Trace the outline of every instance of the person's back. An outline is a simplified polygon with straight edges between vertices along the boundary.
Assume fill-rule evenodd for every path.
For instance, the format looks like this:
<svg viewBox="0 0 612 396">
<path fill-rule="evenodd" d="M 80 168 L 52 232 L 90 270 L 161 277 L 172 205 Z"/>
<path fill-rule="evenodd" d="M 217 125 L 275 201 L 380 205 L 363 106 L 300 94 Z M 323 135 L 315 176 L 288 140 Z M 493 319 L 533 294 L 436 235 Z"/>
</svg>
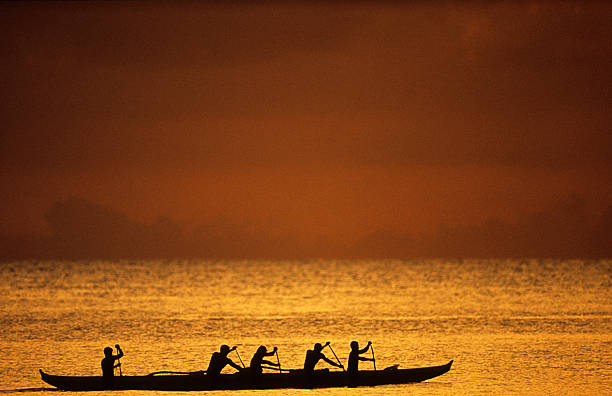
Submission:
<svg viewBox="0 0 612 396">
<path fill-rule="evenodd" d="M 322 354 L 321 352 L 315 349 L 311 350 L 307 350 L 306 355 L 304 363 L 304 371 L 308 373 L 310 373 L 314 372 L 314 369 L 316 365 L 321 358 Z"/>
<path fill-rule="evenodd" d="M 221 371 L 226 364 L 224 363 L 225 359 L 219 352 L 214 352 L 211 357 L 206 373 L 209 375 L 219 375 Z"/>
<path fill-rule="evenodd" d="M 352 350 L 349 354 L 348 362 L 347 367 L 347 372 L 350 374 L 356 374 L 358 371 L 359 354 L 358 351 Z"/>
<path fill-rule="evenodd" d="M 108 356 L 103 358 L 101 362 L 102 374 L 104 378 L 114 377 L 114 359 Z"/>
</svg>

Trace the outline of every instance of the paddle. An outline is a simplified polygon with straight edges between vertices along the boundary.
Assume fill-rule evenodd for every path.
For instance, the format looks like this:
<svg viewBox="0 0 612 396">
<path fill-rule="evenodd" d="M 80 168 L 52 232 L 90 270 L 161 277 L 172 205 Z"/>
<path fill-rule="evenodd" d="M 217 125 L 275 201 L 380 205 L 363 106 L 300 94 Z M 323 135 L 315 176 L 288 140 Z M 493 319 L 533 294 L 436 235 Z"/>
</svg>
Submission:
<svg viewBox="0 0 612 396">
<path fill-rule="evenodd" d="M 375 372 L 376 370 L 376 366 L 374 352 L 373 346 L 370 341 L 370 346 L 372 354 L 372 359 L 374 370 Z"/>
<path fill-rule="evenodd" d="M 239 353 L 240 352 L 238 352 L 236 347 L 234 347 L 234 349 L 244 369 L 245 367 L 244 362 L 243 362 Z"/>
<path fill-rule="evenodd" d="M 120 360 L 120 358 L 117 359 L 119 369 L 120 371 L 120 376 L 122 376 L 122 370 Z M 120 348 L 118 344 L 115 345 L 115 346 L 117 350 L 118 355 L 119 354 Z"/>
<path fill-rule="evenodd" d="M 280 362 L 278 353 L 278 349 L 275 349 L 275 353 L 277 358 L 278 368 L 279 374 L 282 371 Z"/>
<path fill-rule="evenodd" d="M 341 367 L 343 371 L 346 371 L 344 367 L 339 359 L 332 348 L 329 341 L 328 343 L 327 341 L 326 346 L 329 346 L 330 349 L 333 354 Z"/>
</svg>

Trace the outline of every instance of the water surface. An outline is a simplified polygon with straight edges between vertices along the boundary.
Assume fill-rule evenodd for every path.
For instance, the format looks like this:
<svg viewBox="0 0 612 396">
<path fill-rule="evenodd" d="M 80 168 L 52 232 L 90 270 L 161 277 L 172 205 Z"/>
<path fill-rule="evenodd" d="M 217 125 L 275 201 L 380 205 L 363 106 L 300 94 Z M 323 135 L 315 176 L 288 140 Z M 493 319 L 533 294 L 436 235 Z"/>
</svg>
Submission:
<svg viewBox="0 0 612 396">
<path fill-rule="evenodd" d="M 192 371 L 206 368 L 210 355 L 223 343 L 236 346 L 246 364 L 258 345 L 278 346 L 282 367 L 301 367 L 305 352 L 315 342 L 330 341 L 340 359 L 346 364 L 350 340 L 373 341 L 378 369 L 398 363 L 403 367 L 437 365 L 456 360 L 450 373 L 420 384 L 367 388 L 322 390 L 316 394 L 420 395 L 441 394 L 612 394 L 612 260 L 589 261 L 533 260 L 432 261 L 227 261 L 9 262 L 0 264 L 3 282 L 0 286 L 0 390 L 6 391 L 47 388 L 38 375 L 39 368 L 56 375 L 99 375 L 103 347 L 121 343 L 126 354 L 122 361 L 123 374 L 139 375 L 161 370 Z M 265 395 L 313 394 L 307 390 L 266 390 Z M 245 391 L 232 394 L 260 394 L 264 391 Z M 362 362 L 360 368 L 371 368 L 370 362 Z M 148 395 L 152 392 L 133 392 Z"/>
</svg>

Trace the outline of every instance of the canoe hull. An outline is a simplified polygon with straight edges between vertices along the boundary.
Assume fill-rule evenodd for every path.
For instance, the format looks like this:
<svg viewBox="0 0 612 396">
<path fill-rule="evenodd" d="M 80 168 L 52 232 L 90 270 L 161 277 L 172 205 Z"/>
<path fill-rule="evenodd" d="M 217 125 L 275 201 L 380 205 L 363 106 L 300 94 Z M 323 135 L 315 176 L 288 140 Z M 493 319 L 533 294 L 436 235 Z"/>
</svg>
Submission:
<svg viewBox="0 0 612 396">
<path fill-rule="evenodd" d="M 450 370 L 453 360 L 444 365 L 419 368 L 370 371 L 360 371 L 357 378 L 349 380 L 346 373 L 325 371 L 317 372 L 312 376 L 306 376 L 301 372 L 279 373 L 266 373 L 256 379 L 244 373 L 228 374 L 223 374 L 214 380 L 202 373 L 197 373 L 186 375 L 124 376 L 114 377 L 110 382 L 98 376 L 59 376 L 47 374 L 40 370 L 42 380 L 59 389 L 71 391 L 130 390 L 200 391 L 215 390 L 275 389 L 284 388 L 322 388 L 352 386 L 370 386 L 419 382 L 442 375 Z"/>
</svg>

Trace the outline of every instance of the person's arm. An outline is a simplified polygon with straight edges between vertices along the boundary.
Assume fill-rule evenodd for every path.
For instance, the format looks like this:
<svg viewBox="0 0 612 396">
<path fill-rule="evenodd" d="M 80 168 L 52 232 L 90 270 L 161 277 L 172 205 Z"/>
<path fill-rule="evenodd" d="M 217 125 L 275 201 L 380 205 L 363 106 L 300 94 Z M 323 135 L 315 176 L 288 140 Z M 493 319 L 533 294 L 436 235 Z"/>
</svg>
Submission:
<svg viewBox="0 0 612 396">
<path fill-rule="evenodd" d="M 122 350 L 118 344 L 115 345 L 115 346 L 118 352 L 119 353 L 115 356 L 114 357 L 115 360 L 119 359 L 124 356 L 124 354 Z"/>
<path fill-rule="evenodd" d="M 334 366 L 337 367 L 342 368 L 343 366 L 344 365 L 335 362 L 327 358 L 326 356 L 322 355 L 321 358 L 323 360 L 329 364 Z"/>
<path fill-rule="evenodd" d="M 272 361 L 262 360 L 261 364 L 262 362 L 262 364 L 266 364 L 274 366 L 278 366 L 278 363 L 270 362 Z"/>
<path fill-rule="evenodd" d="M 358 357 L 359 360 L 364 361 L 374 361 L 374 359 L 370 358 L 362 357 Z"/>
<path fill-rule="evenodd" d="M 278 348 L 276 347 L 274 347 L 274 349 L 272 351 L 268 352 L 265 353 L 264 356 L 273 356 L 276 352 Z"/>
<path fill-rule="evenodd" d="M 362 354 L 366 352 L 367 352 L 367 351 L 371 345 L 372 344 L 370 340 L 367 345 L 362 349 L 358 351 L 358 354 Z"/>
<path fill-rule="evenodd" d="M 239 371 L 240 371 L 244 368 L 239 365 L 233 362 L 231 359 L 227 358 L 227 364 Z"/>
</svg>

